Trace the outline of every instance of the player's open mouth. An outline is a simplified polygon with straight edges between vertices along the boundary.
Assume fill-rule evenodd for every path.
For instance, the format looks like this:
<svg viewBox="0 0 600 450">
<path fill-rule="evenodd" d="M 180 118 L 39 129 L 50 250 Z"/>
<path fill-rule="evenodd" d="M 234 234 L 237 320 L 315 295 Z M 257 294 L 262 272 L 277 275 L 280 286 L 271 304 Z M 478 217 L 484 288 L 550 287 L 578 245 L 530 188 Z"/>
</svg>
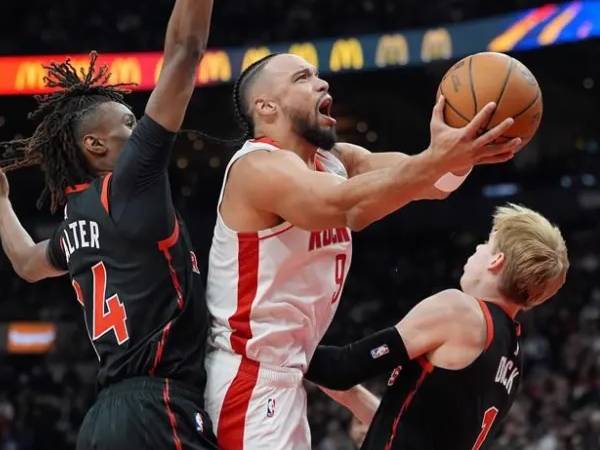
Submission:
<svg viewBox="0 0 600 450">
<path fill-rule="evenodd" d="M 320 102 L 318 106 L 318 110 L 320 118 L 325 123 L 330 126 L 334 126 L 337 122 L 331 115 L 331 111 L 333 100 L 330 95 L 326 95 Z"/>
</svg>

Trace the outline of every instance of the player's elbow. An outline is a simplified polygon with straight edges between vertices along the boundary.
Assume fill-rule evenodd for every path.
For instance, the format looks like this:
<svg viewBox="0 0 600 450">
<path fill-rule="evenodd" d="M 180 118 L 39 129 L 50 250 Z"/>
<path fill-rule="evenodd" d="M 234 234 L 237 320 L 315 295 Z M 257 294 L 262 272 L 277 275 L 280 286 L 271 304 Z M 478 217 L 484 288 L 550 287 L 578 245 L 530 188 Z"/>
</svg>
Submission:
<svg viewBox="0 0 600 450">
<path fill-rule="evenodd" d="M 376 219 L 369 214 L 364 209 L 359 207 L 355 207 L 346 212 L 346 223 L 348 228 L 355 232 L 361 231 L 374 222 Z"/>
<path fill-rule="evenodd" d="M 27 269 L 19 268 L 15 268 L 15 271 L 19 277 L 28 283 L 32 284 L 37 282 L 41 280 L 41 279 L 35 272 L 26 270 Z"/>
<path fill-rule="evenodd" d="M 38 270 L 35 269 L 32 264 L 25 262 L 25 263 L 13 265 L 13 268 L 18 276 L 25 281 L 32 284 L 41 281 L 44 277 L 40 274 Z"/>
</svg>

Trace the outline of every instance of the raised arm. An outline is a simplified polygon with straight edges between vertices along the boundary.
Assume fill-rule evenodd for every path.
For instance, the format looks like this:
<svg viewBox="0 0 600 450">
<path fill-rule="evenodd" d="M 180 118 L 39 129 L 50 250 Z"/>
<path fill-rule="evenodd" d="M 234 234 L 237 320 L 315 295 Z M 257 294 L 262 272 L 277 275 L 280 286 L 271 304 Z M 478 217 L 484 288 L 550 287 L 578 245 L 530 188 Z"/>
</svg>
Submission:
<svg viewBox="0 0 600 450">
<path fill-rule="evenodd" d="M 474 165 L 491 164 L 503 162 L 509 160 L 520 147 L 521 141 L 514 140 L 509 146 L 494 144 L 493 140 L 489 140 L 477 158 L 473 160 L 473 164 L 457 168 L 445 174 L 431 185 L 424 188 L 414 200 L 425 199 L 443 199 L 460 186 Z M 350 177 L 394 166 L 401 163 L 410 156 L 400 152 L 371 152 L 363 147 L 347 143 L 337 143 L 333 151 L 344 164 Z M 446 136 L 457 135 L 457 130 L 450 129 L 443 121 L 443 115 L 439 114 L 441 109 L 435 109 L 431 125 L 432 136 L 441 133 Z M 490 111 L 494 110 L 491 105 L 487 105 Z M 472 122 L 478 122 L 477 118 Z M 470 127 L 465 127 L 464 131 Z"/>
<path fill-rule="evenodd" d="M 49 260 L 47 253 L 49 240 L 46 240 L 36 244 L 21 224 L 12 207 L 9 197 L 9 185 L 5 175 L 0 169 L 0 238 L 3 248 L 15 271 L 20 277 L 29 282 L 35 282 L 45 278 L 63 275 L 66 271 L 55 268 Z"/>
<path fill-rule="evenodd" d="M 152 93 L 146 107 L 146 114 L 134 129 L 119 158 L 110 181 L 110 214 L 124 234 L 132 236 L 143 236 L 151 240 L 160 240 L 170 235 L 173 229 L 175 217 L 167 171 L 176 134 L 181 125 L 194 88 L 196 69 L 205 50 L 208 37 L 213 0 L 176 0 L 166 33 L 163 68 L 156 87 Z"/>
<path fill-rule="evenodd" d="M 210 25 L 213 4 L 213 0 L 176 0 L 167 28 L 165 41 L 163 65 L 157 85 L 151 95 L 146 107 L 146 114 L 167 130 L 175 132 L 180 128 L 190 99 L 194 89 L 196 69 L 206 49 Z"/>
<path fill-rule="evenodd" d="M 520 144 L 520 138 L 503 145 L 489 145 L 514 123 L 509 119 L 482 136 L 478 136 L 478 130 L 491 116 L 495 106 L 490 104 L 483 108 L 473 121 L 463 129 L 452 129 L 443 123 L 443 96 L 435 106 L 431 125 L 432 137 L 430 147 L 420 154 L 401 158 L 392 166 L 364 172 L 345 181 L 334 175 L 310 171 L 301 159 L 291 152 L 257 152 L 247 156 L 234 165 L 229 180 L 230 186 L 239 182 L 235 189 L 243 198 L 243 203 L 251 205 L 254 209 L 274 214 L 301 228 L 310 229 L 334 228 L 347 226 L 355 230 L 359 230 L 391 213 L 419 197 L 420 193 L 431 186 L 446 173 L 492 160 L 496 161 L 510 159 Z"/>
<path fill-rule="evenodd" d="M 333 151 L 336 155 L 343 163 L 351 177 L 385 168 L 394 166 L 401 163 L 411 156 L 401 152 L 378 152 L 374 153 L 363 147 L 348 143 L 337 143 Z M 458 189 L 470 172 L 471 168 L 466 168 L 442 176 L 442 178 L 430 186 L 425 187 L 413 200 L 437 200 L 447 198 L 454 190 Z M 440 180 L 448 180 L 452 182 L 452 189 L 446 187 L 441 189 Z"/>
</svg>

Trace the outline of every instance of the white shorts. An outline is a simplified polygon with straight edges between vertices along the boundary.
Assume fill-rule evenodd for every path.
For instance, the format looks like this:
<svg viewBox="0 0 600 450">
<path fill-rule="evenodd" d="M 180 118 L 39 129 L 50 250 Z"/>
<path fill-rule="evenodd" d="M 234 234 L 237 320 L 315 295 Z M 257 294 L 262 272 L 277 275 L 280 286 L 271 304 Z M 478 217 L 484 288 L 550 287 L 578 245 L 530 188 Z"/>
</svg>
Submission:
<svg viewBox="0 0 600 450">
<path fill-rule="evenodd" d="M 211 418 L 221 450 L 309 450 L 311 446 L 311 439 L 307 416 L 307 405 L 306 394 L 303 384 L 303 373 L 298 369 L 294 369 L 266 366 L 238 355 L 218 350 L 212 350 L 206 356 L 207 384 L 205 395 L 205 409 Z"/>
</svg>

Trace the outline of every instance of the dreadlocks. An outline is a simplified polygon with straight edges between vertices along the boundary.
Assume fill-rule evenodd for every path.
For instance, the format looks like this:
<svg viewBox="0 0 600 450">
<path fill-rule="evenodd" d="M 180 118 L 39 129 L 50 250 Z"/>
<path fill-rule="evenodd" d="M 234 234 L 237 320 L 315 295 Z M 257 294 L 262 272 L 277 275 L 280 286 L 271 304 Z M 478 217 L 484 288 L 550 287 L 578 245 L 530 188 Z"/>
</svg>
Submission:
<svg viewBox="0 0 600 450">
<path fill-rule="evenodd" d="M 88 181 L 96 177 L 87 165 L 78 144 L 79 127 L 84 118 L 93 112 L 102 103 L 113 101 L 124 104 L 123 95 L 129 93 L 129 84 L 107 84 L 110 77 L 107 66 L 96 67 L 97 53 L 91 52 L 88 70 L 81 68 L 79 74 L 68 58 L 64 63 L 53 63 L 44 67 L 47 71 L 47 75 L 44 79 L 46 86 L 57 90 L 51 94 L 35 96 L 38 106 L 28 117 L 39 122 L 32 136 L 25 139 L 18 139 L 6 142 L 0 142 L 0 148 L 4 149 L 1 155 L 0 166 L 5 172 L 39 164 L 45 175 L 45 187 L 37 202 L 38 209 L 42 207 L 49 196 L 52 213 L 65 203 L 65 187 Z"/>
</svg>

